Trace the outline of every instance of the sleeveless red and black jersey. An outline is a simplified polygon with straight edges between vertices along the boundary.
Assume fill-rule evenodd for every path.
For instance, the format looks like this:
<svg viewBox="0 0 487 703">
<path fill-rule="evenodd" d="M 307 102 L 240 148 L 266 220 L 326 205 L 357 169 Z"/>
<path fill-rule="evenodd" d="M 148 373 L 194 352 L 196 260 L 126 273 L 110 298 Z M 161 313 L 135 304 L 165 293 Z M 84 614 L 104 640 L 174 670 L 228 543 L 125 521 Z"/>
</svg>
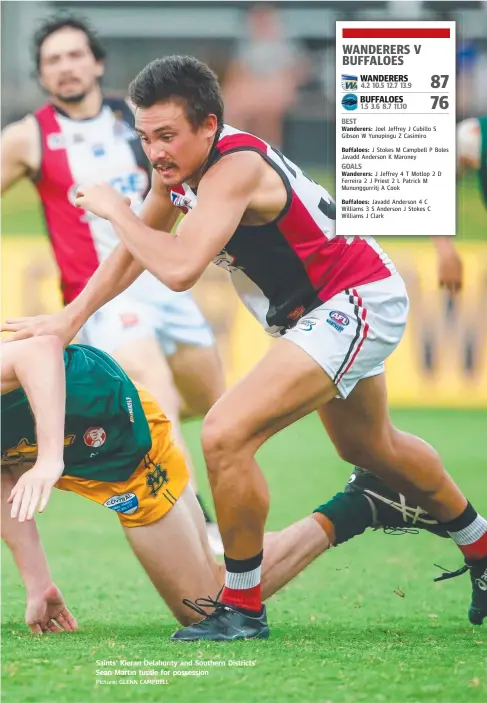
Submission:
<svg viewBox="0 0 487 703">
<path fill-rule="evenodd" d="M 150 184 L 150 166 L 144 155 L 137 133 L 133 129 L 134 117 L 126 101 L 116 99 L 105 99 L 98 115 L 90 119 L 76 120 L 70 118 L 52 104 L 45 105 L 34 113 L 39 126 L 42 154 L 40 168 L 34 182 L 42 203 L 46 226 L 61 276 L 61 285 L 65 303 L 69 303 L 79 294 L 100 264 L 120 241 L 109 221 L 74 206 L 75 194 L 78 186 L 105 180 L 121 193 L 130 197 L 135 211 L 139 211 Z"/>
<path fill-rule="evenodd" d="M 206 171 L 226 155 L 240 151 L 256 151 L 279 174 L 286 188 L 287 198 L 284 208 L 274 221 L 260 226 L 239 225 L 225 247 L 213 262 L 228 270 L 236 290 L 244 304 L 270 334 L 279 334 L 284 329 L 294 325 L 302 316 L 343 290 L 373 282 L 390 276 L 395 270 L 391 261 L 371 237 L 339 237 L 335 230 L 335 203 L 328 192 L 276 149 L 257 137 L 225 125 L 210 154 Z M 197 193 L 187 184 L 169 188 L 173 204 L 184 212 L 197 206 Z"/>
</svg>

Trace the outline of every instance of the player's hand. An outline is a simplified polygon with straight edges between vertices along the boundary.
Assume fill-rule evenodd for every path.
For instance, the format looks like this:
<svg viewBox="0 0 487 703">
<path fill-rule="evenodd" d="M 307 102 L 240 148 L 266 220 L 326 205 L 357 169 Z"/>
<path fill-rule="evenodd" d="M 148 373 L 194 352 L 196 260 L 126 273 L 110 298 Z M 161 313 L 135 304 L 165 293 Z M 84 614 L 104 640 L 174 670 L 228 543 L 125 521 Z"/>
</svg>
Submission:
<svg viewBox="0 0 487 703">
<path fill-rule="evenodd" d="M 460 256 L 455 248 L 452 246 L 438 253 L 438 279 L 440 287 L 445 288 L 452 293 L 457 293 L 462 289 L 463 283 L 463 264 Z"/>
<path fill-rule="evenodd" d="M 5 342 L 20 340 L 36 336 L 51 335 L 59 337 L 64 346 L 70 343 L 79 331 L 80 325 L 73 315 L 70 314 L 69 306 L 59 313 L 29 317 L 9 318 L 4 322 L 1 328 L 1 332 L 9 332 L 13 333 Z"/>
<path fill-rule="evenodd" d="M 20 523 L 32 519 L 37 508 L 39 512 L 43 512 L 47 504 L 53 487 L 62 474 L 64 469 L 64 463 L 62 461 L 54 461 L 38 459 L 33 468 L 25 472 L 18 480 L 11 492 L 7 502 L 12 504 L 11 514 L 11 518 L 16 519 L 17 517 Z"/>
<path fill-rule="evenodd" d="M 36 634 L 61 632 L 66 631 L 76 631 L 78 628 L 78 623 L 70 611 L 66 606 L 64 599 L 60 590 L 52 583 L 45 591 L 39 594 L 30 594 L 27 599 L 25 618 L 26 623 L 32 632 Z"/>
<path fill-rule="evenodd" d="M 130 206 L 130 198 L 122 195 L 107 183 L 102 183 L 98 184 L 78 187 L 74 203 L 76 207 L 82 208 L 104 219 L 109 219 L 111 215 L 122 207 Z"/>
</svg>

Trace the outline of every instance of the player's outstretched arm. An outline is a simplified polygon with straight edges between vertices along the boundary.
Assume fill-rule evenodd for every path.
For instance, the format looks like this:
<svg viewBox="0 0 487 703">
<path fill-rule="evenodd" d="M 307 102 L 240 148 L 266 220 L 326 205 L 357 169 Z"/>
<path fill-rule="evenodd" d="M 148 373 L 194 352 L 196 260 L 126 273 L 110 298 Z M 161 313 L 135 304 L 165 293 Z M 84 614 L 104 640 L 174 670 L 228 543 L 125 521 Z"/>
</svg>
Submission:
<svg viewBox="0 0 487 703">
<path fill-rule="evenodd" d="M 167 231 L 158 231 L 149 226 L 130 210 L 124 198 L 107 184 L 83 187 L 78 190 L 76 205 L 109 220 L 117 233 L 137 261 L 172 290 L 181 291 L 191 288 L 211 262 L 231 238 L 260 184 L 265 162 L 254 152 L 240 152 L 227 155 L 211 168 L 203 177 L 198 186 L 198 205 L 185 216 L 176 236 Z M 162 188 L 158 199 L 169 198 L 168 190 Z"/>
<path fill-rule="evenodd" d="M 16 182 L 37 170 L 40 160 L 40 140 L 34 116 L 30 115 L 20 121 L 8 125 L 2 130 L 1 139 L 1 190 L 2 194 Z"/>
<path fill-rule="evenodd" d="M 11 551 L 26 589 L 27 601 L 25 617 L 26 623 L 33 633 L 40 634 L 49 632 L 70 631 L 76 630 L 78 626 L 76 620 L 66 606 L 62 594 L 53 582 L 37 528 L 34 519 L 28 522 L 20 523 L 10 517 L 7 501 L 8 496 L 16 483 L 16 476 L 7 468 L 3 467 L 1 474 L 1 536 Z"/>
<path fill-rule="evenodd" d="M 128 288 L 145 269 L 134 257 L 123 243 L 120 243 L 95 272 L 80 295 L 60 312 L 55 314 L 32 317 L 14 318 L 7 319 L 1 329 L 13 333 L 9 341 L 14 341 L 40 335 L 54 335 L 59 337 L 65 346 L 69 344 L 89 317 L 101 307 Z M 178 212 L 167 197 L 161 199 L 160 186 L 153 178 L 152 189 L 146 197 L 141 215 L 142 221 L 149 227 L 155 229 L 171 230 L 178 217 Z M 122 196 L 118 196 L 125 209 L 129 212 L 128 204 Z"/>
<path fill-rule="evenodd" d="M 40 513 L 44 510 L 49 498 L 52 488 L 63 472 L 64 433 L 66 390 L 63 350 L 60 340 L 56 337 L 45 336 L 3 345 L 1 364 L 1 389 L 3 394 L 22 386 L 28 399 L 35 420 L 38 449 L 38 456 L 34 467 L 22 475 L 13 488 L 7 501 L 12 504 L 11 516 L 21 522 L 32 519 L 38 504 Z"/>
</svg>

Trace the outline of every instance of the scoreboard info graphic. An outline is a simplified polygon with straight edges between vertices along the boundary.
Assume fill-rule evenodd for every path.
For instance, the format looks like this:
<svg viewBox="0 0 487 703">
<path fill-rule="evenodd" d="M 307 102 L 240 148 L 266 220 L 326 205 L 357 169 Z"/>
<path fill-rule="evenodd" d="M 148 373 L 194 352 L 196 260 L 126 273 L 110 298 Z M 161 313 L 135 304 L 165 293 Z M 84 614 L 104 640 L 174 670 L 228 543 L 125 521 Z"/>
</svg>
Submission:
<svg viewBox="0 0 487 703">
<path fill-rule="evenodd" d="M 455 22 L 396 22 L 336 22 L 336 43 L 336 171 L 337 233 L 348 236 L 385 235 L 455 235 Z"/>
</svg>

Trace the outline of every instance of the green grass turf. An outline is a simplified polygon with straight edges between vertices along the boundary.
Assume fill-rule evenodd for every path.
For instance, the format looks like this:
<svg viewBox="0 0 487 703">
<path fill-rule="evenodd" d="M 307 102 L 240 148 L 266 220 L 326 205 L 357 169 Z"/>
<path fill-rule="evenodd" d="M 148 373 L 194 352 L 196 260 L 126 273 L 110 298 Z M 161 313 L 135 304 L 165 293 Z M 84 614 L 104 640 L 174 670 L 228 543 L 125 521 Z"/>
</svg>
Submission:
<svg viewBox="0 0 487 703">
<path fill-rule="evenodd" d="M 126 701 L 196 703 L 235 703 L 241 702 L 314 703 L 484 703 L 487 699 L 487 628 L 472 628 L 466 618 L 470 585 L 467 575 L 437 585 L 431 580 L 439 573 L 434 563 L 457 569 L 462 560 L 453 543 L 428 534 L 392 536 L 373 531 L 323 556 L 291 585 L 268 603 L 272 638 L 267 642 L 244 642 L 233 645 L 168 643 L 175 624 L 128 548 L 114 514 L 77 496 L 57 492 L 39 521 L 52 572 L 80 623 L 79 633 L 34 637 L 23 626 L 24 593 L 9 553 L 3 549 L 3 700 L 11 703 Z M 316 417 L 312 415 L 276 437 L 261 450 L 260 460 L 270 484 L 272 500 L 269 528 L 278 529 L 299 518 L 344 486 L 349 468 L 337 458 Z M 401 428 L 420 433 L 440 450 L 451 472 L 479 509 L 487 513 L 487 484 L 485 438 L 487 413 L 419 410 L 394 412 L 394 420 Z M 169 678 L 169 685 L 95 685 L 96 659 L 194 660 L 254 660 L 255 667 L 199 668 L 209 670 L 208 677 Z M 201 476 L 203 466 L 198 442 L 199 422 L 185 425 L 185 433 L 196 455 Z"/>
<path fill-rule="evenodd" d="M 2 232 L 9 235 L 24 234 L 38 235 L 44 231 L 44 227 L 41 215 L 41 210 L 33 187 L 28 181 L 22 181 L 8 192 L 2 199 Z M 460 239 L 485 239 L 485 233 L 487 226 L 487 214 L 479 193 L 478 177 L 472 174 L 459 182 L 457 193 L 457 209 L 458 235 Z M 312 177 L 323 184 L 331 193 L 335 193 L 334 179 L 331 173 L 312 172 Z"/>
</svg>

